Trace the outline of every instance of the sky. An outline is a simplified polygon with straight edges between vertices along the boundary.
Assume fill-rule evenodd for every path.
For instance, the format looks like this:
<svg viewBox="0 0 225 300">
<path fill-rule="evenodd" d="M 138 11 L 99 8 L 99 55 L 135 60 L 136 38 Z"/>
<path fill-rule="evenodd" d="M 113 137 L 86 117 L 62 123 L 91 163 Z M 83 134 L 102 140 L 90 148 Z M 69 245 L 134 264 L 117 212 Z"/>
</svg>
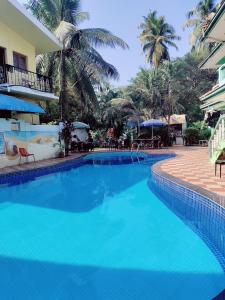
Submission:
<svg viewBox="0 0 225 300">
<path fill-rule="evenodd" d="M 141 0 L 137 1 L 133 0 L 83 0 L 82 10 L 90 12 L 90 20 L 82 25 L 84 26 L 97 27 L 103 27 L 109 30 L 123 39 L 127 42 L 130 48 L 129 50 L 111 49 L 107 49 L 101 50 L 101 53 L 106 60 L 116 66 L 120 74 L 120 78 L 118 82 L 113 82 L 114 85 L 122 86 L 128 84 L 131 78 L 135 76 L 141 66 L 142 67 L 147 66 L 144 54 L 142 53 L 141 44 L 139 40 L 140 31 L 138 27 L 142 21 L 144 16 L 146 16 L 150 10 L 157 10 L 158 14 L 165 16 L 168 23 L 174 26 L 176 33 L 182 38 L 177 43 L 179 50 L 170 48 L 170 53 L 172 58 L 182 56 L 190 50 L 190 31 L 182 29 L 185 22 L 187 12 L 195 6 L 198 1 L 196 0 Z"/>
<path fill-rule="evenodd" d="M 140 67 L 148 66 L 145 61 L 145 57 L 142 52 L 141 45 L 139 39 L 140 31 L 138 27 L 142 21 L 143 17 L 147 15 L 150 10 L 157 10 L 158 14 L 165 16 L 168 23 L 174 26 L 176 33 L 182 38 L 177 43 L 179 50 L 170 48 L 170 54 L 172 58 L 182 56 L 190 50 L 190 45 L 189 41 L 190 31 L 182 29 L 185 22 L 187 12 L 195 6 L 198 0 L 138 0 L 81 0 L 82 6 L 82 11 L 87 11 L 90 15 L 90 20 L 84 22 L 79 26 L 82 28 L 103 27 L 122 38 L 129 46 L 129 50 L 113 49 L 99 49 L 99 51 L 105 60 L 114 65 L 118 70 L 120 74 L 120 77 L 118 81 L 113 81 L 112 84 L 116 86 L 123 86 L 129 83 L 130 79 L 136 75 Z M 18 0 L 21 2 L 25 2 L 25 0 Z"/>
</svg>

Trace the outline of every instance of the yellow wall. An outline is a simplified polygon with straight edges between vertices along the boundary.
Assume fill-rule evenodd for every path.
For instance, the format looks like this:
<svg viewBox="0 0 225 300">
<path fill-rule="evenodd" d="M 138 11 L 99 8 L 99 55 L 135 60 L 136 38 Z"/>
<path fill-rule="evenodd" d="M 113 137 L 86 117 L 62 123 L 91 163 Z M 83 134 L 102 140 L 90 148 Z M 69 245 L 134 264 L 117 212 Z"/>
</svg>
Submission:
<svg viewBox="0 0 225 300">
<path fill-rule="evenodd" d="M 28 70 L 36 73 L 35 47 L 31 44 L 25 40 L 17 33 L 7 26 L 4 23 L 0 22 L 0 47 L 2 47 L 6 49 L 6 63 L 11 65 L 15 64 L 13 62 L 13 51 L 17 52 L 26 56 L 27 58 L 27 66 Z M 21 120 L 23 120 L 29 123 L 34 124 L 39 124 L 40 120 L 39 115 L 35 114 L 29 114 L 17 113 L 15 117 Z M 45 101 L 35 101 L 34 99 L 30 99 L 26 97 L 27 96 L 23 97 L 21 95 L 17 95 L 18 98 L 23 98 L 21 99 L 25 100 L 38 104 L 40 103 L 42 107 L 45 107 L 46 105 Z"/>
<path fill-rule="evenodd" d="M 41 124 L 40 123 L 40 120 L 39 115 L 35 114 L 25 113 L 27 114 L 23 113 L 18 113 L 15 115 L 16 119 L 25 121 L 26 122 L 30 124 L 37 125 Z"/>
<path fill-rule="evenodd" d="M 20 113 L 18 112 L 15 117 L 19 120 L 22 120 L 26 122 L 31 124 L 38 125 L 40 124 L 40 118 L 38 114 L 24 113 Z M 17 98 L 22 98 L 20 99 L 25 100 L 32 103 L 39 105 L 44 109 L 46 109 L 46 102 L 44 101 L 42 101 L 31 99 L 27 97 L 17 96 Z"/>
<path fill-rule="evenodd" d="M 27 62 L 28 70 L 31 71 L 36 72 L 35 51 L 35 47 L 25 40 L 19 35 L 4 24 L 0 22 L 0 47 L 6 48 L 6 63 L 13 65 L 13 51 L 17 52 L 26 56 L 27 56 Z"/>
</svg>

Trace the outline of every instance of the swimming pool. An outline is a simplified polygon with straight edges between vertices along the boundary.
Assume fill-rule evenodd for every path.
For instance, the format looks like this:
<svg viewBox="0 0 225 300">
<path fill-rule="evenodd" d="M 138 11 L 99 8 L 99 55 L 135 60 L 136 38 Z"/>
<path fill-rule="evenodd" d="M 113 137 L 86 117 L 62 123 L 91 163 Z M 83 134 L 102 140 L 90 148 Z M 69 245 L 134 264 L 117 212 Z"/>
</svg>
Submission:
<svg viewBox="0 0 225 300">
<path fill-rule="evenodd" d="M 72 162 L 49 168 L 0 178 L 0 235 L 0 299 L 7 300 L 15 299 L 20 300 L 125 300 L 174 299 L 212 299 L 225 288 L 225 274 L 220 262 L 202 239 L 188 225 L 182 217 L 181 209 L 179 205 L 180 216 L 176 210 L 178 204 L 168 205 L 167 198 L 171 199 L 173 191 L 163 190 L 152 177 L 150 167 L 156 162 L 170 157 L 166 155 L 149 155 L 142 153 L 118 153 L 92 154 Z M 197 222 L 205 222 L 202 216 Z"/>
</svg>

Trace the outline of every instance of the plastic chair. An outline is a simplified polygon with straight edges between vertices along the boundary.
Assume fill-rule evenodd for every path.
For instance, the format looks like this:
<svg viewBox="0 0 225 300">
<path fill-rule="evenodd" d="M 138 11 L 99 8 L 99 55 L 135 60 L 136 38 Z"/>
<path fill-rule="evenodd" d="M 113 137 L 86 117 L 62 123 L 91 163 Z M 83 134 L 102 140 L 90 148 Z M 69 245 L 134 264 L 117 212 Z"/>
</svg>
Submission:
<svg viewBox="0 0 225 300">
<path fill-rule="evenodd" d="M 31 155 L 33 158 L 35 163 L 35 158 L 34 154 L 28 153 L 26 149 L 24 148 L 19 148 L 20 160 L 20 164 L 21 162 L 22 157 L 25 157 L 27 160 Z"/>
</svg>

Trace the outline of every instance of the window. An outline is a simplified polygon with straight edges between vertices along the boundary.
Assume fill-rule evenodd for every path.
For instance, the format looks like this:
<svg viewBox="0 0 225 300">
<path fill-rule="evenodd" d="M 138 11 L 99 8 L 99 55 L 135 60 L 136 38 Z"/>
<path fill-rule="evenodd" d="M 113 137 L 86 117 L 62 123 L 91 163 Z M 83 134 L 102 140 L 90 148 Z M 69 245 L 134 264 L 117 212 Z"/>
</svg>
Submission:
<svg viewBox="0 0 225 300">
<path fill-rule="evenodd" d="M 14 67 L 17 68 L 25 70 L 27 70 L 27 57 L 23 55 L 16 52 L 13 52 L 13 57 Z"/>
<path fill-rule="evenodd" d="M 11 131 L 20 131 L 20 122 L 12 122 L 11 125 Z"/>
</svg>

